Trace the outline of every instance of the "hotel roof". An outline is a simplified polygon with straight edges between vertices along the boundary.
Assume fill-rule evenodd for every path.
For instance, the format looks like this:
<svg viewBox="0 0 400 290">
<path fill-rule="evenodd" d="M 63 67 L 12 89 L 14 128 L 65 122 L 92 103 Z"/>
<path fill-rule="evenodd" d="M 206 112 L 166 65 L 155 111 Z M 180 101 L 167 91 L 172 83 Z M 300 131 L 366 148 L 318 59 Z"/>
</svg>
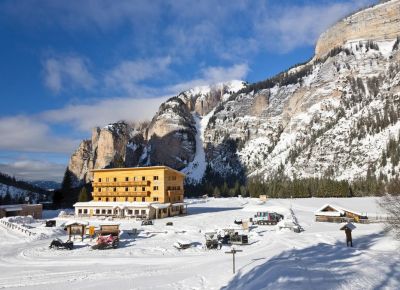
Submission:
<svg viewBox="0 0 400 290">
<path fill-rule="evenodd" d="M 183 176 L 185 176 L 185 174 L 179 171 L 174 169 L 167 166 L 149 166 L 147 167 L 136 167 L 120 168 L 116 168 L 98 169 L 89 170 L 92 172 L 106 172 L 111 171 L 109 172 L 118 171 L 131 171 L 148 170 L 161 169 L 174 171 L 174 172 Z"/>
</svg>

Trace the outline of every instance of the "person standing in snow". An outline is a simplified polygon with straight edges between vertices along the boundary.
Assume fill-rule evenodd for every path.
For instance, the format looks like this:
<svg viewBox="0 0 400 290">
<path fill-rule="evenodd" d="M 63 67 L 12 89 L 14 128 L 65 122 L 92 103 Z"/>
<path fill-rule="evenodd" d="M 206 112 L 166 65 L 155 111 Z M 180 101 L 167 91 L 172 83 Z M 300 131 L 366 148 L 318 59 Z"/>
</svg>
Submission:
<svg viewBox="0 0 400 290">
<path fill-rule="evenodd" d="M 346 239 L 347 246 L 348 248 L 350 243 L 350 247 L 353 247 L 352 238 L 352 230 L 350 228 L 346 227 L 345 229 Z"/>
</svg>

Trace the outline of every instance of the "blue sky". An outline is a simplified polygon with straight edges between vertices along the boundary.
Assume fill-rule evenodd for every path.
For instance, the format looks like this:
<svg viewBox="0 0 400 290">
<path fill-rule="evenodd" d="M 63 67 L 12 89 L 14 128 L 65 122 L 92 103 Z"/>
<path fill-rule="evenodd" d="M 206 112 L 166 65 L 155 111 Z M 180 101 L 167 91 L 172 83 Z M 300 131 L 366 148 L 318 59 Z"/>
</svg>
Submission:
<svg viewBox="0 0 400 290">
<path fill-rule="evenodd" d="M 81 139 L 89 137 L 91 128 L 123 119 L 134 121 L 150 119 L 163 100 L 193 86 L 209 84 L 235 79 L 253 82 L 267 78 L 297 63 L 305 61 L 313 55 L 314 45 L 320 33 L 340 18 L 360 8 L 378 2 L 374 0 L 269 1 L 253 0 L 192 1 L 186 0 L 144 1 L 73 0 L 69 1 L 34 0 L 28 1 L 6 1 L 0 1 L 0 92 L 2 104 L 0 108 L 0 171 L 25 179 L 60 180 L 69 158 Z"/>
</svg>

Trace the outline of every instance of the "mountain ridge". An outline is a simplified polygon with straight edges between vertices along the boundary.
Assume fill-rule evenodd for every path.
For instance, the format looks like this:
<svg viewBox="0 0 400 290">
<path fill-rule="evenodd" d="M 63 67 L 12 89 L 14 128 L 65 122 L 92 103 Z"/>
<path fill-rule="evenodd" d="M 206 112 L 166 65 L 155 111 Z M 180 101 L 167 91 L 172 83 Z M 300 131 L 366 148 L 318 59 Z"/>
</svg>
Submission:
<svg viewBox="0 0 400 290">
<path fill-rule="evenodd" d="M 316 46 L 316 54 L 309 62 L 299 65 L 266 80 L 252 84 L 236 81 L 183 92 L 163 103 L 150 123 L 133 126 L 122 122 L 94 129 L 91 140 L 84 140 L 71 158 L 68 169 L 75 177 L 75 184 L 90 182 L 90 169 L 96 168 L 164 164 L 187 173 L 189 182 L 198 182 L 202 179 L 199 171 L 208 176 L 211 170 L 222 176 L 261 176 L 266 179 L 279 173 L 292 178 L 328 177 L 339 180 L 353 180 L 371 174 L 389 179 L 398 176 L 399 166 L 396 156 L 400 155 L 398 148 L 400 124 L 398 120 L 400 115 L 400 59 L 399 44 L 400 26 L 392 26 L 400 15 L 400 1 L 394 0 L 358 12 L 340 21 L 321 35 Z M 363 26 L 361 33 L 369 34 L 369 25 L 376 26 L 371 36 L 355 40 L 353 34 L 344 40 L 344 30 Z M 365 22 L 370 15 L 387 15 L 390 22 Z M 384 34 L 387 26 L 391 36 L 376 37 L 378 32 Z M 343 28 L 343 23 L 348 23 L 348 19 L 353 19 L 352 25 Z M 333 42 L 334 35 L 341 35 Z M 325 41 L 329 44 L 320 46 Z"/>
</svg>

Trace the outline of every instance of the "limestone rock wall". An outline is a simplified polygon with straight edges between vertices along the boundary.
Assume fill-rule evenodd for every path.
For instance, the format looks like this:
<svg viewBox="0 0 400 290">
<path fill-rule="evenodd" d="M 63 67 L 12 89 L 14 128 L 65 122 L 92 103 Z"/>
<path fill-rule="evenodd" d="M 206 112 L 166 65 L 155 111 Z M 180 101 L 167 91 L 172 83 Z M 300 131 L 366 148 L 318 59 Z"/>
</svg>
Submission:
<svg viewBox="0 0 400 290">
<path fill-rule="evenodd" d="M 400 35 L 400 0 L 392 0 L 367 9 L 354 14 L 342 20 L 333 26 L 321 35 L 316 45 L 316 57 L 319 58 L 323 56 L 333 48 L 341 45 L 350 40 L 364 39 L 375 40 L 380 40 L 393 39 Z"/>
</svg>

